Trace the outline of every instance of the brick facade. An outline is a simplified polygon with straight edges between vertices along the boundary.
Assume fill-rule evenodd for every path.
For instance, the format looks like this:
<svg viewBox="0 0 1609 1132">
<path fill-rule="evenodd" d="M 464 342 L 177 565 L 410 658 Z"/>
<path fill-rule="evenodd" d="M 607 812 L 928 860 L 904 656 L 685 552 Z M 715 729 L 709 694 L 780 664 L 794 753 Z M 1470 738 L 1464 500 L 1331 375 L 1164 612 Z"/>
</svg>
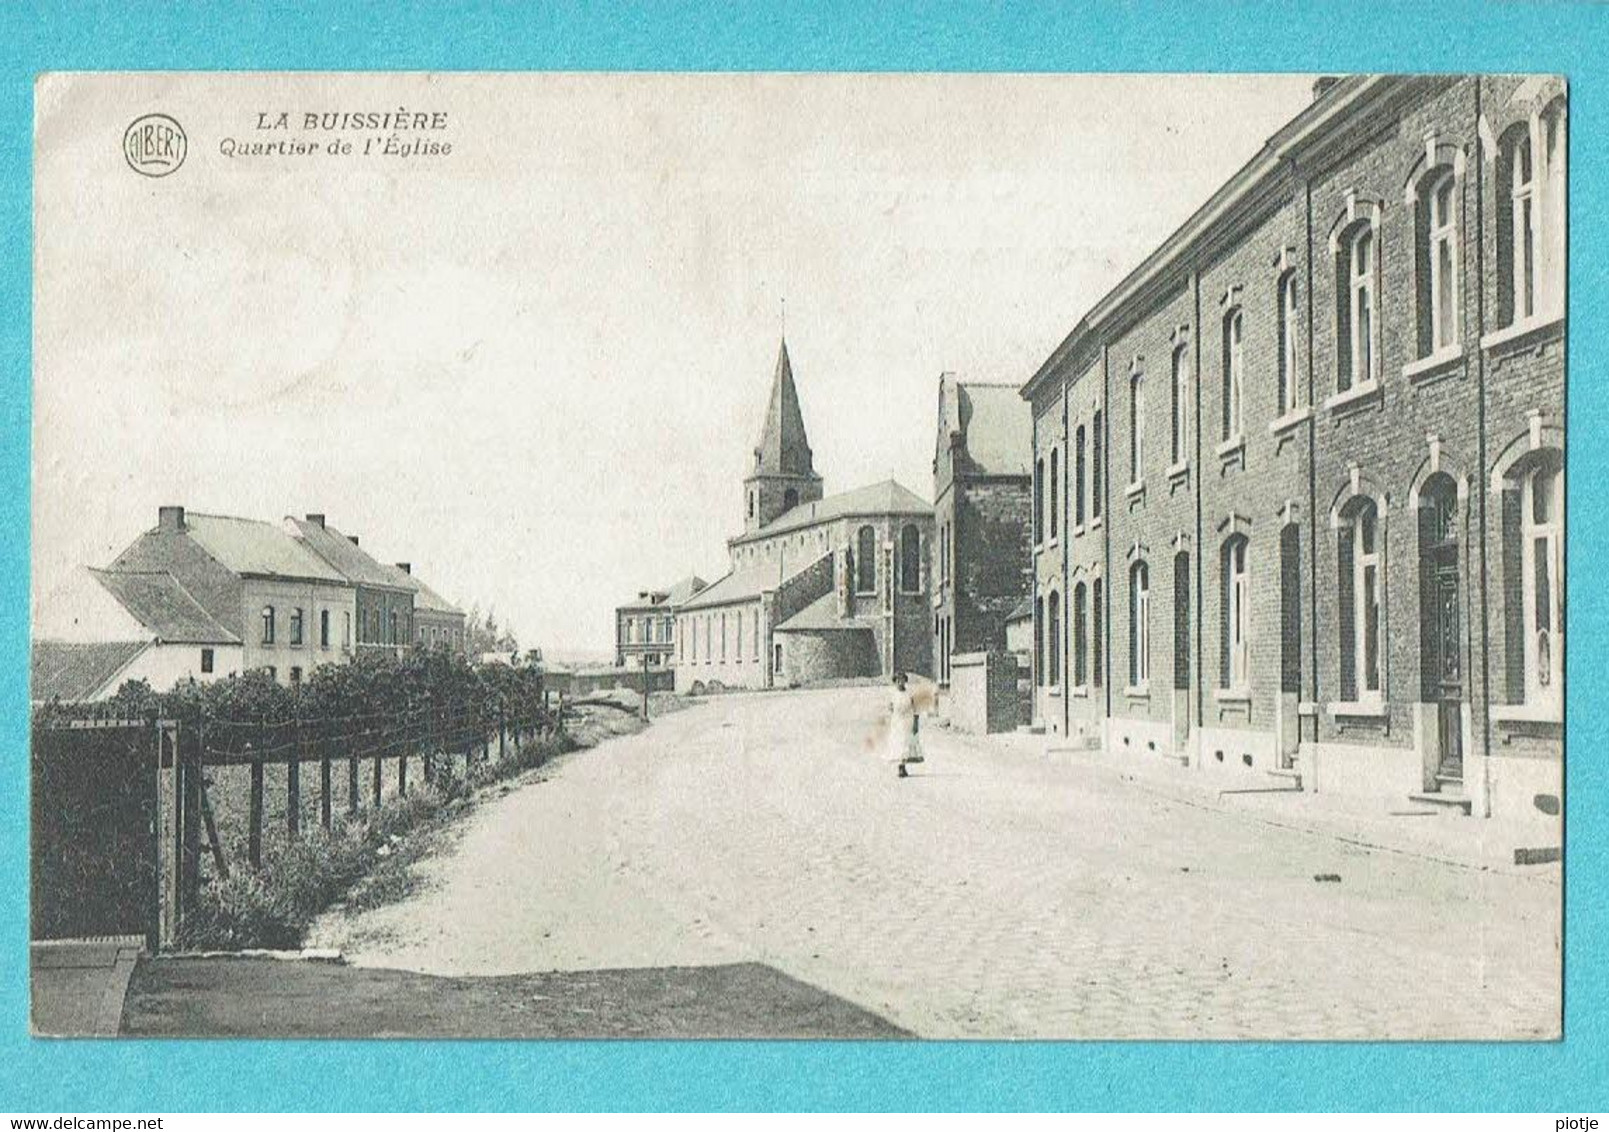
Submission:
<svg viewBox="0 0 1609 1132">
<path fill-rule="evenodd" d="M 1531 819 L 1557 812 L 1562 782 L 1562 497 L 1564 378 L 1562 296 L 1563 84 L 1542 78 L 1358 78 L 1329 87 L 1156 253 L 1096 306 L 1022 391 L 1032 408 L 1040 517 L 1034 559 L 1036 720 L 1052 733 L 1101 738 L 1112 751 L 1177 758 L 1205 770 L 1272 772 L 1314 789 L 1452 804 L 1473 812 Z M 1079 488 L 1079 427 L 1089 448 L 1098 411 L 1108 472 L 1101 523 L 1090 512 L 1097 488 L 1088 456 Z M 1133 639 L 1136 578 L 1148 579 L 1145 648 Z M 1137 389 L 1144 422 L 1141 460 L 1131 468 Z M 1096 577 L 1106 579 L 1101 619 L 1090 601 Z M 1097 630 L 1106 687 L 1092 679 Z"/>
</svg>

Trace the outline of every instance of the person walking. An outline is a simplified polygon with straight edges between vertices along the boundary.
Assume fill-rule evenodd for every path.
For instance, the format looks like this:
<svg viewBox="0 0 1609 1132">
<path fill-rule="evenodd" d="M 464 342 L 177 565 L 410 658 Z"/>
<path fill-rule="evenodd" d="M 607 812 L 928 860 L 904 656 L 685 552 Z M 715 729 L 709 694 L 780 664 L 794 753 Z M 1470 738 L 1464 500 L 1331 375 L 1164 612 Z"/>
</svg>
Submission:
<svg viewBox="0 0 1609 1132">
<path fill-rule="evenodd" d="M 908 777 L 908 765 L 924 762 L 919 735 L 919 716 L 906 672 L 895 673 L 890 700 L 890 716 L 888 738 L 890 758 L 896 763 L 898 778 Z"/>
</svg>

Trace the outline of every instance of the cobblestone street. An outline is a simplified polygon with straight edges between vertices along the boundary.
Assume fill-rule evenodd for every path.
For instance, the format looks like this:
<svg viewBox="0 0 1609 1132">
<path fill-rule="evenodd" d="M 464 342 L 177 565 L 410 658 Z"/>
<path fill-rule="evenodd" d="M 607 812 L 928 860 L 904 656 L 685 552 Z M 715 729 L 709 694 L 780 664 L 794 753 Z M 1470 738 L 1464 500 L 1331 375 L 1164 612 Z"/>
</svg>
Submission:
<svg viewBox="0 0 1609 1132">
<path fill-rule="evenodd" d="M 426 882 L 412 899 L 353 918 L 325 917 L 316 940 L 343 947 L 354 963 L 453 975 L 759 961 L 848 1000 L 926 1038 L 1530 1038 L 1556 1036 L 1559 1024 L 1559 869 L 1486 871 L 1361 845 L 1150 790 L 1092 759 L 1049 759 L 1022 737 L 986 740 L 927 730 L 928 762 L 903 782 L 873 748 L 886 695 L 877 688 L 715 698 L 555 765 L 548 776 L 478 810 L 454 850 L 425 863 Z"/>
</svg>

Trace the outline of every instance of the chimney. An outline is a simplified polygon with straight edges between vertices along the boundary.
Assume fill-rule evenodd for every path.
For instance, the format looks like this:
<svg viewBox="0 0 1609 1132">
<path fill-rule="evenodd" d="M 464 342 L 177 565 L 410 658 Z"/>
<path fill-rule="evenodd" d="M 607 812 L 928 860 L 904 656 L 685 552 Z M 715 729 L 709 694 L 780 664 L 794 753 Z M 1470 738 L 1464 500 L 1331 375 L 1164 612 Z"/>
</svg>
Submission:
<svg viewBox="0 0 1609 1132">
<path fill-rule="evenodd" d="M 348 535 L 349 540 L 353 546 L 359 546 L 359 537 L 356 535 Z"/>
<path fill-rule="evenodd" d="M 181 506 L 160 506 L 159 511 L 159 518 L 158 529 L 167 532 L 179 532 L 186 530 L 185 515 L 185 508 Z"/>
<path fill-rule="evenodd" d="M 398 562 L 394 565 L 405 574 L 411 575 L 411 563 L 407 562 Z"/>
<path fill-rule="evenodd" d="M 324 513 L 307 513 L 305 517 L 305 521 L 322 529 L 326 524 L 326 517 Z"/>
<path fill-rule="evenodd" d="M 1315 102 L 1319 100 L 1341 81 L 1341 76 L 1325 75 L 1315 80 L 1312 89 L 1312 97 Z"/>
</svg>

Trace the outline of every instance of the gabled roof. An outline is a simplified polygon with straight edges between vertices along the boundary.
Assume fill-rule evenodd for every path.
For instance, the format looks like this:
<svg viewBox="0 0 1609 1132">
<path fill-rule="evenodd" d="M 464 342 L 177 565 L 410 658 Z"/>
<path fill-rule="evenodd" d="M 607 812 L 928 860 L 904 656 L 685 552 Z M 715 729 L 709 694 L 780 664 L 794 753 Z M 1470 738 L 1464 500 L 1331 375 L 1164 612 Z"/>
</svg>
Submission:
<svg viewBox="0 0 1609 1132">
<path fill-rule="evenodd" d="M 640 595 L 619 604 L 617 608 L 622 610 L 653 609 L 669 610 L 680 606 L 693 596 L 706 588 L 708 584 L 696 575 L 690 575 L 664 590 L 648 591 L 647 597 Z"/>
<path fill-rule="evenodd" d="M 1005 619 L 1006 623 L 1011 623 L 1031 619 L 1033 615 L 1033 600 L 1031 596 L 1024 598 L 1010 611 Z"/>
<path fill-rule="evenodd" d="M 31 651 L 30 697 L 33 702 L 45 703 L 56 700 L 66 703 L 92 701 L 105 691 L 117 677 L 150 643 L 145 641 L 105 642 L 71 642 L 48 640 L 36 640 Z"/>
<path fill-rule="evenodd" d="M 382 568 L 391 580 L 389 584 L 413 590 L 415 610 L 463 616 L 463 610 L 444 598 L 416 575 L 392 565 L 382 564 Z"/>
<path fill-rule="evenodd" d="M 185 532 L 212 557 L 227 569 L 238 575 L 293 578 L 348 584 L 344 576 L 281 526 L 256 520 L 189 512 L 185 517 Z"/>
<path fill-rule="evenodd" d="M 165 643 L 240 644 L 239 636 L 227 629 L 193 597 L 177 578 L 166 572 L 141 572 L 90 569 L 90 573 L 157 641 Z"/>
<path fill-rule="evenodd" d="M 779 516 L 771 523 L 754 531 L 731 538 L 728 543 L 734 545 L 766 538 L 773 535 L 848 516 L 913 515 L 932 515 L 932 504 L 895 481 L 889 480 L 829 496 L 818 501 L 802 503 Z"/>
<path fill-rule="evenodd" d="M 973 474 L 1000 476 L 1031 476 L 1033 437 L 1032 407 L 1021 396 L 1017 386 L 966 382 L 956 382 L 955 416 L 950 425 L 962 433 L 969 462 L 965 470 Z"/>
<path fill-rule="evenodd" d="M 834 591 L 830 591 L 775 627 L 776 632 L 805 631 L 873 631 L 873 622 L 869 619 L 839 616 L 837 606 L 838 594 Z"/>
<path fill-rule="evenodd" d="M 698 609 L 754 599 L 763 593 L 775 590 L 786 580 L 775 563 L 767 562 L 731 572 L 707 587 L 680 606 L 682 610 Z"/>
<path fill-rule="evenodd" d="M 753 475 L 773 475 L 814 476 L 812 458 L 796 390 L 785 338 L 780 346 L 767 410 L 756 452 L 757 462 Z"/>
<path fill-rule="evenodd" d="M 295 536 L 323 561 L 348 580 L 358 584 L 395 589 L 413 589 L 396 581 L 393 570 L 379 562 L 335 527 L 317 519 L 297 519 L 289 516 L 286 521 Z"/>
</svg>

